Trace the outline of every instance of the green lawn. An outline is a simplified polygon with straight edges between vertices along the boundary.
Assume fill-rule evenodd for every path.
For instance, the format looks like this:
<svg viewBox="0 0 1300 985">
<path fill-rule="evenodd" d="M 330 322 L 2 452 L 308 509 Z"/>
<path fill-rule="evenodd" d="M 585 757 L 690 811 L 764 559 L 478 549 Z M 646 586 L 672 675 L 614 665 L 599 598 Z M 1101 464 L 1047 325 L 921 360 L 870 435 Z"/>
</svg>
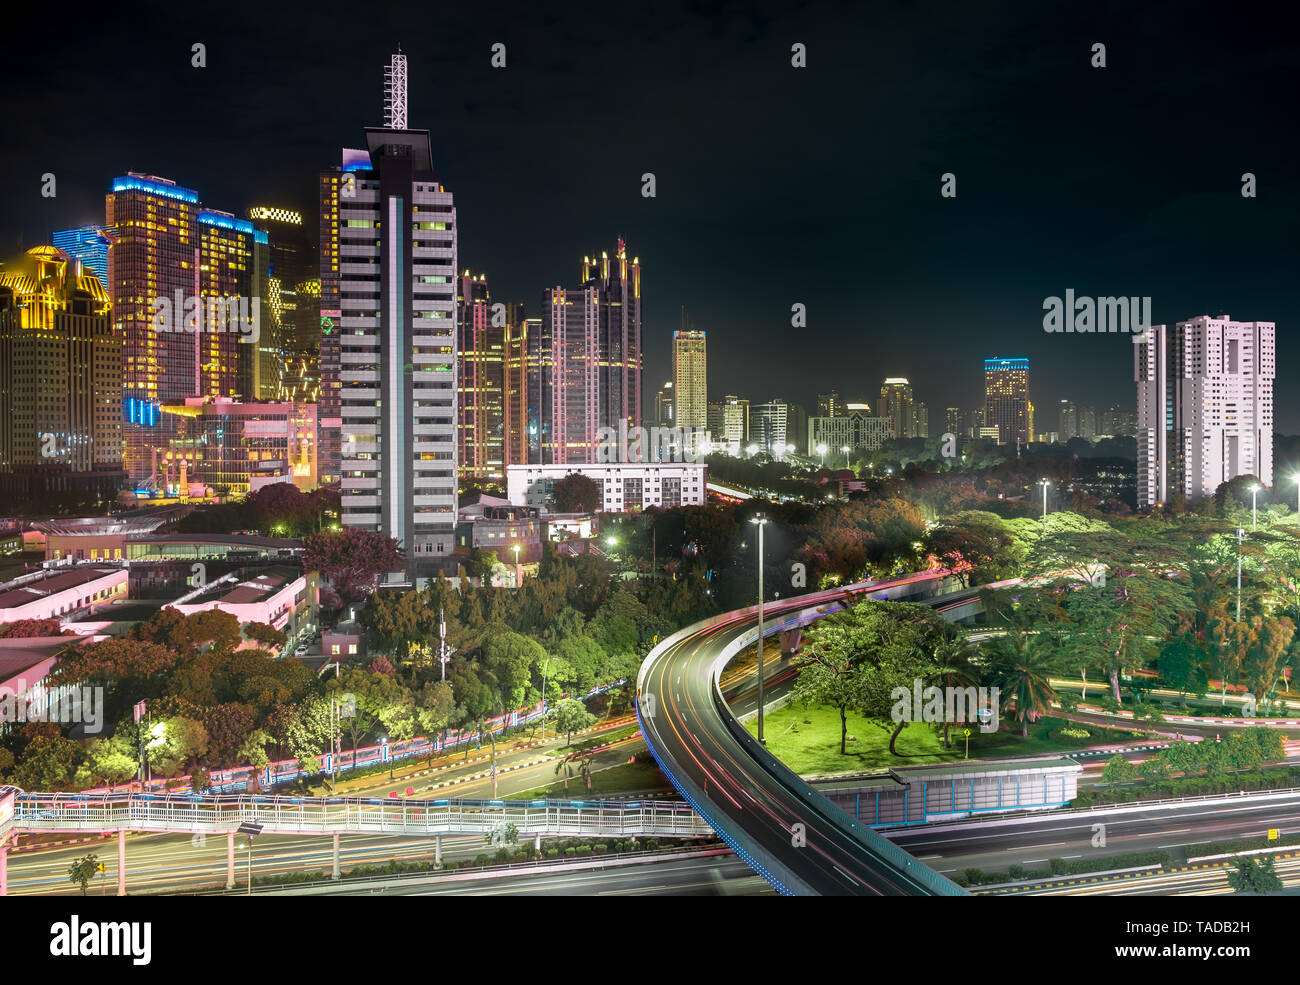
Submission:
<svg viewBox="0 0 1300 985">
<path fill-rule="evenodd" d="M 951 727 L 952 749 L 946 750 L 932 724 L 909 724 L 900 734 L 896 745 L 899 755 L 889 753 L 889 732 L 879 723 L 852 713 L 848 715 L 848 739 L 845 755 L 839 752 L 840 724 L 838 712 L 832 708 L 785 708 L 766 715 L 764 729 L 768 749 L 795 772 L 805 775 L 877 770 L 964 759 L 965 745 L 961 724 Z M 1083 726 L 1053 718 L 1043 718 L 1030 726 L 1028 739 L 1021 739 L 1019 725 L 1007 722 L 998 733 L 982 734 L 975 726 L 970 737 L 970 759 L 992 759 L 1031 754 L 1054 753 L 1065 754 L 1074 749 L 1106 743 L 1117 743 L 1137 738 L 1137 734 Z M 1088 739 L 1060 735 L 1058 730 L 1066 726 L 1090 731 Z M 756 721 L 748 722 L 749 732 L 756 735 Z"/>
</svg>

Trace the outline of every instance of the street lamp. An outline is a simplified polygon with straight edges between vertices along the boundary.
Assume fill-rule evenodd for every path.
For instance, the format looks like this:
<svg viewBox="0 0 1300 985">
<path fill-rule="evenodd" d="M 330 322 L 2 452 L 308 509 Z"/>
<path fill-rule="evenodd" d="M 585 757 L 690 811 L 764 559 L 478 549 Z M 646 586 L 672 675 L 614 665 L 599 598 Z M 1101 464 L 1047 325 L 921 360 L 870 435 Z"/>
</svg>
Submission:
<svg viewBox="0 0 1300 985">
<path fill-rule="evenodd" d="M 759 446 L 756 444 L 749 444 L 745 450 L 747 454 L 751 458 L 758 454 L 759 450 Z"/>
<path fill-rule="evenodd" d="M 845 458 L 844 465 L 846 469 L 849 467 L 849 455 L 851 450 L 850 446 L 841 446 L 840 451 L 844 454 Z"/>
<path fill-rule="evenodd" d="M 817 445 L 815 450 L 819 454 L 821 461 L 821 466 L 824 467 L 825 463 L 825 457 L 828 447 L 826 444 L 822 443 Z"/>
<path fill-rule="evenodd" d="M 515 588 L 520 587 L 521 581 L 521 573 L 519 563 L 519 557 L 521 545 L 515 542 L 512 547 L 515 557 Z"/>
<path fill-rule="evenodd" d="M 764 599 L 763 578 L 764 556 L 764 527 L 770 521 L 764 515 L 758 514 L 750 518 L 750 522 L 758 526 L 758 589 L 759 593 L 758 610 L 758 666 L 757 670 L 758 684 L 758 703 L 757 736 L 760 744 L 765 744 L 763 731 L 764 709 L 763 685 L 764 681 Z"/>
<path fill-rule="evenodd" d="M 1047 496 L 1048 488 L 1051 484 L 1050 481 L 1044 478 L 1040 480 L 1043 488 L 1043 498 L 1042 519 L 1044 530 L 1046 526 L 1047 504 Z"/>
<path fill-rule="evenodd" d="M 1260 488 L 1259 484 L 1254 484 L 1249 487 L 1252 494 L 1252 532 L 1257 531 L 1257 494 Z"/>
<path fill-rule="evenodd" d="M 1292 480 L 1297 483 L 1297 515 L 1299 521 L 1300 519 L 1300 472 L 1292 476 Z"/>
<path fill-rule="evenodd" d="M 1241 593 L 1242 571 L 1242 562 L 1241 547 L 1245 531 L 1242 527 L 1237 529 L 1237 590 L 1236 613 L 1236 619 L 1239 623 L 1241 616 Z"/>
</svg>

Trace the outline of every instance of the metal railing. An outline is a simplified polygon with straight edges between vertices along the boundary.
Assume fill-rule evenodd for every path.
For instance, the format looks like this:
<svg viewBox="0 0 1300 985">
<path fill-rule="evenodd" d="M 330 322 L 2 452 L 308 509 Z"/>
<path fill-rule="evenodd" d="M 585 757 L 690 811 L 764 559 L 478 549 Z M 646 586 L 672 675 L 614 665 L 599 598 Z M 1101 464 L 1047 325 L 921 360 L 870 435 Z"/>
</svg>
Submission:
<svg viewBox="0 0 1300 985">
<path fill-rule="evenodd" d="M 547 800 L 521 801 L 455 799 L 430 800 L 345 797 L 321 798 L 237 795 L 64 794 L 24 793 L 14 796 L 11 824 L 13 832 L 90 831 L 128 830 L 185 833 L 218 833 L 232 830 L 245 822 L 258 822 L 267 834 L 377 833 L 407 835 L 490 833 L 512 823 L 520 836 L 628 836 L 699 837 L 713 831 L 686 803 L 661 801 Z"/>
</svg>

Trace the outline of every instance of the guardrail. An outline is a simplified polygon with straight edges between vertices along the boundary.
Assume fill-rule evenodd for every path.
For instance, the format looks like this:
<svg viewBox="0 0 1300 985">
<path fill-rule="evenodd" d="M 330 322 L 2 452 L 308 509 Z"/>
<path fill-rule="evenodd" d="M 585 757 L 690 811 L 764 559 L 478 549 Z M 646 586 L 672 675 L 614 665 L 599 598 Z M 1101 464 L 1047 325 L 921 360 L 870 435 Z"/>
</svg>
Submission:
<svg viewBox="0 0 1300 985">
<path fill-rule="evenodd" d="M 519 835 L 564 836 L 635 836 L 697 837 L 713 831 L 686 803 L 661 801 L 547 800 L 521 801 L 455 799 L 431 800 L 363 798 L 329 798 L 123 794 L 75 795 L 24 793 L 13 796 L 13 832 L 92 831 L 143 831 L 185 833 L 219 833 L 233 830 L 246 821 L 260 823 L 267 834 L 383 833 L 405 835 L 491 833 L 504 824 L 514 824 Z"/>
</svg>

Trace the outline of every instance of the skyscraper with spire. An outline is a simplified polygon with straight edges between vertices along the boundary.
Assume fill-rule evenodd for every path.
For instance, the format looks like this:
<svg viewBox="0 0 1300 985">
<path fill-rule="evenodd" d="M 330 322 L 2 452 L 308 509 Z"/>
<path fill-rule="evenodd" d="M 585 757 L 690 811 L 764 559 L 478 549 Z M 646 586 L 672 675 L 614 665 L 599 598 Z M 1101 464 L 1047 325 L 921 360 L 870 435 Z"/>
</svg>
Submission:
<svg viewBox="0 0 1300 985">
<path fill-rule="evenodd" d="M 323 186 L 334 190 L 330 211 L 338 214 L 321 243 L 322 309 L 328 278 L 338 314 L 337 332 L 328 337 L 337 345 L 341 488 L 344 524 L 394 537 L 406 555 L 405 581 L 413 581 L 436 574 L 453 550 L 457 500 L 456 286 L 457 232 L 454 200 L 434 170 L 429 131 L 407 129 L 406 58 L 395 53 L 385 75 L 385 127 L 365 127 L 365 150 L 345 151 L 341 171 Z"/>
</svg>

